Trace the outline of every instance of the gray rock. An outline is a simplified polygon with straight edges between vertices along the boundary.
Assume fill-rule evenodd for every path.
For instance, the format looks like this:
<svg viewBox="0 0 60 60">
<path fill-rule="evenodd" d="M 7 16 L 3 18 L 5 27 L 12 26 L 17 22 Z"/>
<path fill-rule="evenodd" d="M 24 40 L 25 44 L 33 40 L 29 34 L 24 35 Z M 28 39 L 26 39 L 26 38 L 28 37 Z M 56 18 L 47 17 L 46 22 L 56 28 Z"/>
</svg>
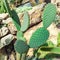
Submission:
<svg viewBox="0 0 60 60">
<path fill-rule="evenodd" d="M 2 27 L 0 30 L 0 37 L 2 37 L 6 35 L 6 33 L 7 35 L 9 31 L 7 27 Z"/>
<path fill-rule="evenodd" d="M 11 43 L 11 42 L 14 38 L 12 34 L 8 34 L 10 35 L 6 35 L 5 37 L 1 38 L 0 43 L 0 49 L 5 46 Z"/>
</svg>

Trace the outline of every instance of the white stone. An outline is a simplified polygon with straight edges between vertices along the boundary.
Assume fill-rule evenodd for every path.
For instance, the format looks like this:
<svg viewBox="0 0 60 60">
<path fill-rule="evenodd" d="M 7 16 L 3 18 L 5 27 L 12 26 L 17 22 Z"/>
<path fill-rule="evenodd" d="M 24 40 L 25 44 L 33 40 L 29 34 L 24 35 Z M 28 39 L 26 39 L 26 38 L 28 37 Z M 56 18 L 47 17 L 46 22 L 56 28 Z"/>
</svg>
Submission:
<svg viewBox="0 0 60 60">
<path fill-rule="evenodd" d="M 2 19 L 2 20 L 8 17 L 8 13 L 3 13 L 1 14 L 0 15 L 0 19 Z"/>
<path fill-rule="evenodd" d="M 7 34 L 8 34 L 9 31 L 7 27 L 2 27 L 0 30 L 0 37 L 5 36 Z"/>
<path fill-rule="evenodd" d="M 8 19 L 2 21 L 2 23 L 7 24 L 11 22 L 12 22 L 12 18 L 8 17 L 10 18 L 6 18 Z"/>
<path fill-rule="evenodd" d="M 10 43 L 13 39 L 13 35 L 11 34 L 7 35 L 5 37 L 1 38 L 0 43 L 0 49 L 5 46 L 9 44 L 10 44 Z"/>
</svg>

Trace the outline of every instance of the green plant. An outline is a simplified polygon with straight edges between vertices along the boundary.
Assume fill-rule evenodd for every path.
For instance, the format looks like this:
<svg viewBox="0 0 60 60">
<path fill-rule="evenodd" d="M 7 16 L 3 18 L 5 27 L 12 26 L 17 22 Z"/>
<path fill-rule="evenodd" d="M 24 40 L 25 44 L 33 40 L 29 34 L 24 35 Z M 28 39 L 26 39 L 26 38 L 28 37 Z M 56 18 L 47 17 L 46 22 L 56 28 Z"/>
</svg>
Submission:
<svg viewBox="0 0 60 60">
<path fill-rule="evenodd" d="M 35 48 L 39 47 L 45 43 L 49 36 L 49 31 L 42 27 L 43 28 L 38 28 L 33 34 L 30 39 L 30 44 L 29 42 L 30 47 Z M 33 45 L 33 43 L 34 43 L 34 44 Z"/>
<path fill-rule="evenodd" d="M 47 27 L 55 20 L 56 12 L 56 8 L 53 4 L 49 3 L 50 4 L 47 4 L 43 12 L 42 18 L 43 24 L 43 28 L 40 28 L 36 30 L 37 31 L 33 33 L 31 39 L 30 40 L 30 44 L 28 44 L 32 47 L 36 48 L 42 45 L 46 42 L 47 39 L 48 41 L 49 33 L 47 30 Z M 52 9 L 53 9 L 53 10 L 52 11 Z M 33 45 L 33 43 L 34 43 L 34 44 Z"/>
<path fill-rule="evenodd" d="M 27 52 L 29 48 L 29 47 L 25 42 L 21 40 L 17 40 L 15 44 L 14 45 L 15 49 L 17 52 L 22 54 L 23 53 Z"/>
<path fill-rule="evenodd" d="M 47 4 L 43 12 L 42 18 L 44 27 L 47 28 L 48 28 L 51 23 L 55 20 L 56 14 L 56 7 L 52 4 L 49 3 L 48 6 Z"/>
<path fill-rule="evenodd" d="M 10 8 L 7 0 L 3 0 L 4 3 L 7 10 L 7 11 L 12 19 L 13 22 L 17 30 L 17 39 L 14 45 L 15 50 L 20 54 L 22 55 L 24 53 L 29 49 L 29 47 L 26 42 L 26 40 L 23 36 L 23 32 L 26 31 L 29 26 L 29 16 L 27 12 L 24 13 L 23 24 L 24 25 L 20 25 L 19 17 L 18 16 L 16 12 L 14 11 L 16 10 L 11 10 Z M 26 20 L 26 24 L 25 22 Z M 19 49 L 18 50 L 18 48 L 19 48 Z"/>
<path fill-rule="evenodd" d="M 30 21 L 29 20 L 29 16 L 27 12 L 24 13 L 24 18 L 23 16 L 24 20 L 21 27 L 21 31 L 24 31 L 22 32 L 26 31 L 29 26 Z"/>
<path fill-rule="evenodd" d="M 45 48 L 46 49 L 45 47 L 42 46 L 45 44 L 49 37 L 49 31 L 47 29 L 49 26 L 55 20 L 55 16 L 56 16 L 56 7 L 53 4 L 50 3 L 46 5 L 45 9 L 45 8 L 42 16 L 43 27 L 37 29 L 32 35 L 30 39 L 29 46 L 28 46 L 28 44 L 26 43 L 26 39 L 24 37 L 23 32 L 26 31 L 29 26 L 29 23 L 31 23 L 29 22 L 29 16 L 27 12 L 24 13 L 23 24 L 22 25 L 20 25 L 20 22 L 19 19 L 15 11 L 10 9 L 10 7 L 9 7 L 7 0 L 4 0 L 4 4 L 5 4 L 5 6 L 11 18 L 12 18 L 14 24 L 14 23 L 17 30 L 17 39 L 16 42 L 15 41 L 14 47 L 16 52 L 17 51 L 20 55 L 22 57 L 22 54 L 24 54 L 25 57 L 27 52 L 28 52 L 29 47 L 31 48 L 34 48 L 34 49 L 37 48 L 37 51 L 38 51 L 39 47 L 41 48 L 41 51 L 42 51 L 42 48 Z M 53 50 L 51 50 L 53 52 L 55 51 L 55 49 L 58 49 L 56 47 L 53 47 Z M 23 60 L 26 60 L 26 58 L 23 58 Z M 60 52 L 60 49 L 58 48 Z M 54 9 L 52 10 L 52 9 Z M 48 48 L 50 48 L 48 47 Z M 43 49 L 43 50 L 45 50 Z M 21 58 L 19 57 L 21 59 Z M 50 50 L 49 50 L 50 51 Z M 25 53 L 25 54 L 24 53 Z"/>
<path fill-rule="evenodd" d="M 6 9 L 2 0 L 0 0 L 0 13 L 3 13 L 4 12 L 5 14 L 6 10 Z"/>
</svg>

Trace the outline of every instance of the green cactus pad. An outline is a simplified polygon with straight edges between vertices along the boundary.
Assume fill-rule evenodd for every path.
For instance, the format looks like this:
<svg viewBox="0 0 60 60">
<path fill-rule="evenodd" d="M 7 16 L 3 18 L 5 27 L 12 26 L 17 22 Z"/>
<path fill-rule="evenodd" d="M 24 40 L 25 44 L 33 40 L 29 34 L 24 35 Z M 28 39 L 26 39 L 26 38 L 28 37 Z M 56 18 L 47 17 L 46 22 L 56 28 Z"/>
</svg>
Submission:
<svg viewBox="0 0 60 60">
<path fill-rule="evenodd" d="M 26 41 L 26 39 L 22 36 L 24 36 L 22 32 L 20 31 L 18 31 L 17 34 L 17 40 L 22 39 L 20 40 Z"/>
<path fill-rule="evenodd" d="M 44 44 L 48 38 L 49 36 L 49 31 L 42 27 L 43 28 L 38 28 L 32 35 L 30 39 L 29 46 L 32 48 L 36 48 Z"/>
<path fill-rule="evenodd" d="M 11 11 L 8 3 L 7 0 L 4 0 L 4 3 L 7 11 L 11 17 L 15 26 L 19 32 L 20 29 L 20 23 L 19 18 L 17 14 L 14 10 Z"/>
<path fill-rule="evenodd" d="M 15 50 L 19 53 L 24 53 L 28 51 L 29 47 L 25 42 L 21 40 L 17 40 L 14 45 Z"/>
<path fill-rule="evenodd" d="M 50 24 L 55 20 L 56 14 L 56 9 L 55 5 L 51 4 L 53 3 L 48 3 L 45 8 L 43 12 L 42 18 L 44 27 L 46 28 L 49 27 Z"/>
<path fill-rule="evenodd" d="M 23 37 L 24 36 L 22 32 L 20 31 L 17 32 L 17 37 Z"/>
<path fill-rule="evenodd" d="M 19 18 L 17 14 L 13 9 L 11 12 L 12 13 L 11 16 L 14 24 L 18 31 L 20 31 L 20 23 Z"/>
<path fill-rule="evenodd" d="M 22 32 L 26 31 L 29 26 L 30 22 L 30 20 L 29 16 L 27 12 L 24 13 L 23 22 L 21 27 L 21 31 L 24 31 Z"/>
</svg>

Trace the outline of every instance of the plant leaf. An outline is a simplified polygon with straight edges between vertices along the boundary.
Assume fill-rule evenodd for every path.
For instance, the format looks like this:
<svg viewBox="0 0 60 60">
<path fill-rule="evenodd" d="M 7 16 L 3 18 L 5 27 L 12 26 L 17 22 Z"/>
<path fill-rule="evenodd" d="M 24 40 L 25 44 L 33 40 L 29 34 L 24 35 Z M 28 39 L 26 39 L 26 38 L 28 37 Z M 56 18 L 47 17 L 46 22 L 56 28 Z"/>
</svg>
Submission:
<svg viewBox="0 0 60 60">
<path fill-rule="evenodd" d="M 60 33 L 58 33 L 57 41 L 58 45 L 59 47 L 60 45 Z"/>
<path fill-rule="evenodd" d="M 24 13 L 23 22 L 21 27 L 21 31 L 24 31 L 22 32 L 26 31 L 29 26 L 30 22 L 30 20 L 29 16 L 27 12 Z"/>
<path fill-rule="evenodd" d="M 17 34 L 17 38 L 22 37 L 23 37 L 23 33 L 20 31 L 18 31 Z"/>
<path fill-rule="evenodd" d="M 23 41 L 21 40 L 17 40 L 14 45 L 15 50 L 19 53 L 23 53 L 27 52 L 29 48 L 27 44 Z"/>
<path fill-rule="evenodd" d="M 43 28 L 38 28 L 32 35 L 30 39 L 29 46 L 33 48 L 36 48 L 44 44 L 45 44 L 45 43 L 48 39 L 49 35 L 49 31 L 42 27 Z"/>
<path fill-rule="evenodd" d="M 7 10 L 12 19 L 14 24 L 18 31 L 20 30 L 20 23 L 19 18 L 17 14 L 14 10 L 11 11 L 8 3 L 7 0 L 4 0 L 4 3 Z"/>
<path fill-rule="evenodd" d="M 41 47 L 41 51 L 50 52 L 51 53 L 60 54 L 60 47 Z"/>
<path fill-rule="evenodd" d="M 47 41 L 48 47 L 55 47 L 55 46 L 51 41 Z"/>
<path fill-rule="evenodd" d="M 26 39 L 22 36 L 24 36 L 22 32 L 20 31 L 18 31 L 17 34 L 17 40 L 23 40 L 25 43 Z"/>
<path fill-rule="evenodd" d="M 50 24 L 55 20 L 56 14 L 56 9 L 55 5 L 51 4 L 53 3 L 48 3 L 45 8 L 43 12 L 42 18 L 43 22 L 43 26 L 46 28 L 49 27 Z"/>
<path fill-rule="evenodd" d="M 12 16 L 11 16 L 14 24 L 18 31 L 20 31 L 20 23 L 19 18 L 17 14 L 14 10 L 11 11 L 12 15 L 11 13 Z"/>
</svg>

